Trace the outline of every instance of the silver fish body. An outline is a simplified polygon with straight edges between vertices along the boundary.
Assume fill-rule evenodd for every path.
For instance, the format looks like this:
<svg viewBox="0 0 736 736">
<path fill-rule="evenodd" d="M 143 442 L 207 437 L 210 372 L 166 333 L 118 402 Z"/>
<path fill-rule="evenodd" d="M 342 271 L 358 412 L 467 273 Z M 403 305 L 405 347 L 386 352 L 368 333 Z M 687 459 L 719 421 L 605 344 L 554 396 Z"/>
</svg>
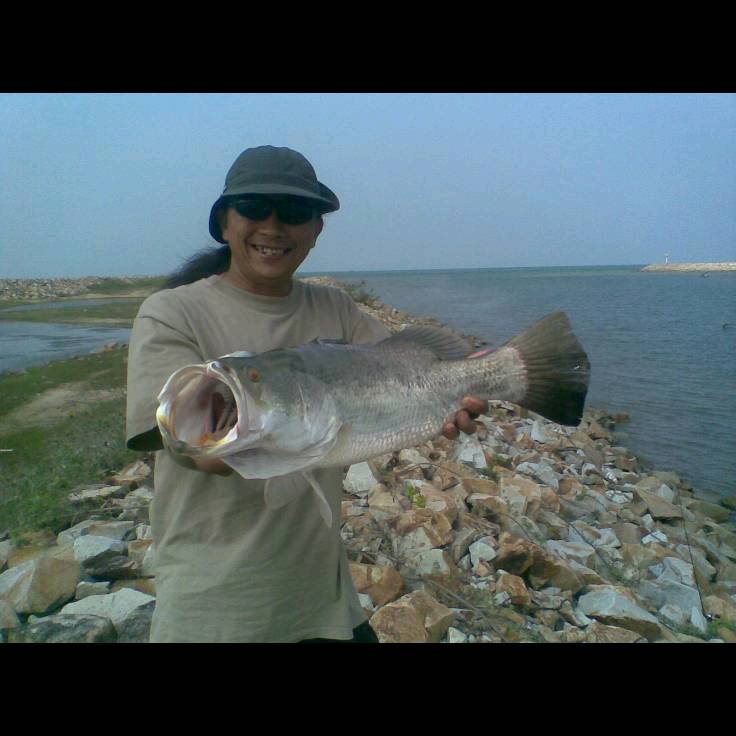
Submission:
<svg viewBox="0 0 736 736">
<path fill-rule="evenodd" d="M 439 328 L 411 327 L 375 345 L 354 345 L 325 341 L 259 354 L 235 353 L 204 364 L 188 366 L 174 373 L 160 392 L 157 419 L 164 442 L 174 453 L 204 457 L 220 457 L 244 477 L 274 479 L 300 473 L 314 488 L 313 468 L 348 465 L 421 443 L 439 434 L 444 423 L 453 417 L 465 395 L 512 401 L 563 424 L 577 424 L 582 414 L 591 367 L 563 312 L 548 316 L 494 352 L 487 350 L 472 354 L 465 340 Z M 280 505 L 267 485 L 266 497 Z M 283 498 L 290 498 L 295 492 L 283 491 Z"/>
</svg>

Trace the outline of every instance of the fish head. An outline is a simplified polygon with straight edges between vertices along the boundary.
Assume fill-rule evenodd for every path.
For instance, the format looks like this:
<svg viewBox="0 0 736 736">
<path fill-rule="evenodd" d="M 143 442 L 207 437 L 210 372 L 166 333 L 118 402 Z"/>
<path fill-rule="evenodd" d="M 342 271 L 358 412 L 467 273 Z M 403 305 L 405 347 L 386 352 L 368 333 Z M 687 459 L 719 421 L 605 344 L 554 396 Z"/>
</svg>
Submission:
<svg viewBox="0 0 736 736">
<path fill-rule="evenodd" d="M 257 355 L 243 352 L 227 355 L 206 363 L 188 366 L 173 373 L 160 393 L 157 420 L 164 441 L 173 452 L 192 456 L 219 458 L 237 463 L 239 472 L 246 477 L 272 477 L 288 466 L 289 470 L 311 464 L 331 448 L 341 424 L 334 403 L 325 384 L 306 373 L 298 357 L 285 350 Z M 256 475 L 244 475 L 243 466 Z"/>
</svg>

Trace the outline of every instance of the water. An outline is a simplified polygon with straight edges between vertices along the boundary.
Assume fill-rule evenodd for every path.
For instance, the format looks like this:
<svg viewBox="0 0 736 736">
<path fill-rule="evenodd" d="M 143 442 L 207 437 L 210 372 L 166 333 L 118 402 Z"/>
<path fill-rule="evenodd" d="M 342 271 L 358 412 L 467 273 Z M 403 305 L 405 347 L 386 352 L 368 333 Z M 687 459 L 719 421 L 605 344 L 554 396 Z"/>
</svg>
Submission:
<svg viewBox="0 0 736 736">
<path fill-rule="evenodd" d="M 128 342 L 130 333 L 130 328 L 10 321 L 0 320 L 0 374 L 73 356 L 88 353 L 110 341 Z"/>
<path fill-rule="evenodd" d="M 630 422 L 621 426 L 621 443 L 662 470 L 674 470 L 696 488 L 723 495 L 736 493 L 736 443 L 732 424 L 736 415 L 736 273 L 641 273 L 640 266 L 608 267 L 332 273 L 339 280 L 364 283 L 382 301 L 414 314 L 430 316 L 498 346 L 541 317 L 558 310 L 566 311 L 591 361 L 592 373 L 587 405 L 612 412 L 629 411 Z"/>
</svg>

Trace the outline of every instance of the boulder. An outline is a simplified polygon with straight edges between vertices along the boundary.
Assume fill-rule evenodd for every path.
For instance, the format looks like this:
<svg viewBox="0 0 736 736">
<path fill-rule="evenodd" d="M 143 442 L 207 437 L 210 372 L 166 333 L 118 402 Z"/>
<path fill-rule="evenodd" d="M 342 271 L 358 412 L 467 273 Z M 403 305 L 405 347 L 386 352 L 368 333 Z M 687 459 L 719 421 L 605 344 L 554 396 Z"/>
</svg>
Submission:
<svg viewBox="0 0 736 736">
<path fill-rule="evenodd" d="M 106 581 L 95 582 L 81 581 L 77 586 L 74 597 L 76 601 L 91 595 L 104 595 L 110 592 L 110 582 Z"/>
<path fill-rule="evenodd" d="M 8 629 L 15 628 L 21 625 L 20 620 L 11 604 L 4 599 L 0 598 L 0 633 Z"/>
<path fill-rule="evenodd" d="M 151 619 L 155 605 L 155 598 L 135 590 L 125 588 L 113 593 L 106 595 L 90 596 L 81 600 L 68 604 L 61 609 L 60 614 L 91 614 L 109 619 L 113 624 L 119 642 L 144 642 L 148 641 Z"/>
<path fill-rule="evenodd" d="M 0 575 L 0 598 L 5 599 L 18 614 L 44 614 L 53 610 L 74 597 L 76 588 L 81 576 L 80 565 L 74 561 L 57 559 L 52 557 L 39 557 L 9 569 Z"/>
<path fill-rule="evenodd" d="M 357 591 L 369 595 L 374 606 L 383 606 L 399 597 L 404 587 L 404 582 L 402 577 L 393 567 L 362 564 L 351 562 L 349 567 L 353 581 Z"/>
<path fill-rule="evenodd" d="M 375 631 L 381 643 L 412 643 L 439 642 L 445 635 L 454 619 L 452 610 L 439 603 L 423 590 L 417 590 L 402 597 L 397 600 L 382 607 L 370 618 L 370 625 Z"/>
<path fill-rule="evenodd" d="M 569 542 L 584 542 L 594 547 L 608 546 L 613 547 L 620 547 L 621 543 L 612 528 L 597 528 L 581 520 L 571 523 L 568 539 Z"/>
<path fill-rule="evenodd" d="M 667 519 L 682 518 L 683 515 L 681 509 L 673 504 L 666 501 L 655 493 L 643 490 L 639 485 L 634 487 L 634 492 L 645 505 L 654 519 Z"/>
<path fill-rule="evenodd" d="M 504 532 L 499 539 L 499 543 L 493 563 L 496 569 L 502 569 L 511 574 L 522 575 L 532 567 L 539 552 L 540 548 L 523 538 Z"/>
<path fill-rule="evenodd" d="M 669 603 L 677 606 L 687 613 L 694 607 L 701 609 L 700 599 L 697 589 L 668 579 L 660 580 L 652 581 L 642 581 L 639 585 L 637 591 L 640 596 L 657 608 Z"/>
<path fill-rule="evenodd" d="M 710 503 L 700 499 L 691 502 L 688 506 L 688 510 L 711 519 L 717 523 L 726 522 L 731 516 L 732 512 L 728 509 L 719 504 Z"/>
<path fill-rule="evenodd" d="M 703 603 L 705 608 L 705 612 L 726 622 L 732 624 L 736 624 L 736 602 L 713 595 L 709 595 L 704 597 Z"/>
<path fill-rule="evenodd" d="M 452 576 L 456 571 L 456 566 L 447 552 L 441 549 L 426 550 L 415 555 L 407 561 L 408 566 L 413 569 L 415 574 L 419 576 Z"/>
<path fill-rule="evenodd" d="M 567 542 L 559 540 L 549 540 L 544 544 L 544 548 L 549 552 L 565 560 L 571 561 L 575 561 L 584 566 L 589 566 L 595 558 L 595 549 L 590 545 L 584 542 Z"/>
<path fill-rule="evenodd" d="M 468 547 L 468 551 L 470 555 L 472 565 L 475 566 L 480 562 L 485 562 L 494 560 L 497 555 L 494 543 L 495 540 L 491 537 L 482 537 Z"/>
<path fill-rule="evenodd" d="M 343 487 L 346 492 L 355 495 L 364 496 L 378 483 L 367 461 L 351 465 L 343 482 Z"/>
<path fill-rule="evenodd" d="M 521 577 L 511 574 L 505 573 L 500 574 L 496 582 L 496 593 L 508 593 L 512 604 L 524 607 L 530 607 L 532 600 L 530 593 Z"/>
<path fill-rule="evenodd" d="M 127 486 L 117 485 L 96 484 L 81 488 L 68 495 L 68 500 L 73 504 L 79 504 L 90 501 L 101 501 L 112 497 L 117 498 L 124 496 L 128 491 Z"/>
<path fill-rule="evenodd" d="M 9 641 L 13 643 L 108 643 L 117 641 L 117 634 L 111 621 L 107 618 L 91 614 L 77 615 L 58 614 L 47 617 L 18 629 L 11 634 Z"/>
<path fill-rule="evenodd" d="M 568 590 L 575 594 L 583 588 L 584 584 L 582 579 L 578 573 L 574 571 L 566 561 L 555 555 L 538 548 L 538 552 L 535 553 L 533 563 L 528 572 L 528 579 L 533 588 L 540 588 L 550 584 L 563 590 Z"/>
<path fill-rule="evenodd" d="M 589 591 L 579 598 L 578 605 L 581 611 L 586 615 L 609 625 L 618 626 L 638 633 L 650 640 L 656 639 L 660 634 L 661 627 L 656 618 L 638 604 L 633 596 L 628 590 L 614 586 L 590 586 Z"/>
<path fill-rule="evenodd" d="M 134 521 L 96 521 L 86 527 L 83 534 L 89 535 L 100 536 L 121 541 L 132 533 L 135 526 Z"/>
<path fill-rule="evenodd" d="M 645 641 L 644 637 L 636 631 L 616 626 L 605 625 L 596 620 L 585 629 L 585 641 L 589 643 L 635 643 Z"/>
</svg>

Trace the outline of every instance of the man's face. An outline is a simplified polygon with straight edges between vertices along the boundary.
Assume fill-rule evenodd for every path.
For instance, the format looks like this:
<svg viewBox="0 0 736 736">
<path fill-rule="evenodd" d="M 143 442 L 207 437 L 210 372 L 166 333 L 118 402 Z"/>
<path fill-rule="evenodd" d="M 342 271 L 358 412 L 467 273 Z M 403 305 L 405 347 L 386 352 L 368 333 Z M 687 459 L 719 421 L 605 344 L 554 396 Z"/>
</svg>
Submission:
<svg viewBox="0 0 736 736">
<path fill-rule="evenodd" d="M 291 288 L 291 277 L 308 255 L 323 227 L 322 217 L 316 217 L 302 224 L 292 225 L 282 223 L 274 209 L 265 220 L 253 220 L 242 215 L 232 208 L 227 208 L 222 221 L 222 236 L 231 248 L 231 264 L 226 276 L 231 282 L 251 292 L 269 296 L 287 295 Z"/>
</svg>

